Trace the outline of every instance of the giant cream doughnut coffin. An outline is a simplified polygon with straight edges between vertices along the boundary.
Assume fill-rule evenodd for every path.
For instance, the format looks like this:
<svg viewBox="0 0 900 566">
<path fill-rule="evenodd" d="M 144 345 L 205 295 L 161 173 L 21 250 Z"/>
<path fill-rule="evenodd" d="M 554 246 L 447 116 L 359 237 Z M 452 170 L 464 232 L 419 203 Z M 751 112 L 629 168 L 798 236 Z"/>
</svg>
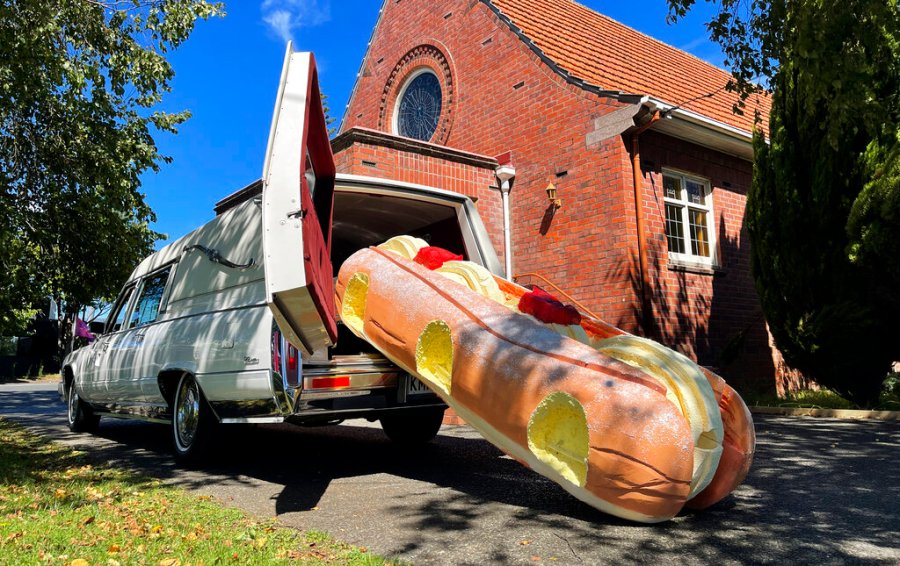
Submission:
<svg viewBox="0 0 900 566">
<path fill-rule="evenodd" d="M 696 401 L 673 402 L 673 389 L 628 361 L 630 345 L 606 344 L 612 355 L 562 335 L 529 316 L 522 315 L 388 249 L 369 248 L 355 253 L 341 267 L 336 287 L 343 323 L 404 369 L 417 376 L 484 437 L 517 460 L 558 483 L 575 497 L 602 511 L 634 521 L 657 522 L 674 517 L 689 499 L 713 483 L 722 449 L 722 421 L 712 388 L 700 374 L 705 387 Z M 731 473 L 707 500 L 722 498 L 736 485 Z"/>
</svg>

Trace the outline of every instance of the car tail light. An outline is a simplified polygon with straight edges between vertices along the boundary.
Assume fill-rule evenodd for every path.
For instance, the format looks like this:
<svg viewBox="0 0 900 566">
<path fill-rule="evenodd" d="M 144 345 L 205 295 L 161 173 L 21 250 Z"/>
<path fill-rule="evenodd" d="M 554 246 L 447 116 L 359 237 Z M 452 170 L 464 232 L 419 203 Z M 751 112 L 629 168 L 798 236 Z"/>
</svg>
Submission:
<svg viewBox="0 0 900 566">
<path fill-rule="evenodd" d="M 282 358 L 281 347 L 282 340 L 280 331 L 276 327 L 272 333 L 272 346 L 271 350 L 272 354 L 272 367 L 274 371 L 281 373 Z"/>
<path fill-rule="evenodd" d="M 288 344 L 288 353 L 287 364 L 289 372 L 296 372 L 298 368 L 298 362 L 299 354 L 294 345 Z"/>
<path fill-rule="evenodd" d="M 272 336 L 272 367 L 273 371 L 281 375 L 287 386 L 295 387 L 301 384 L 301 360 L 299 351 L 292 345 L 287 340 L 277 327 L 277 325 L 273 325 Z"/>
<path fill-rule="evenodd" d="M 337 376 L 335 377 L 324 377 L 311 379 L 311 389 L 328 389 L 346 387 L 350 386 L 350 376 Z"/>
</svg>

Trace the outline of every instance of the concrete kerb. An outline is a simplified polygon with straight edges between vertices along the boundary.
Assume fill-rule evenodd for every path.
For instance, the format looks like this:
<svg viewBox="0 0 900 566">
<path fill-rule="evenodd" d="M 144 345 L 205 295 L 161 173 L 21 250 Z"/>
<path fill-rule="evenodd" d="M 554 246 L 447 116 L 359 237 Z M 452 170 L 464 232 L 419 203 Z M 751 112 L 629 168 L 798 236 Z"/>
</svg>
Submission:
<svg viewBox="0 0 900 566">
<path fill-rule="evenodd" d="M 749 408 L 751 413 L 756 414 L 762 414 L 792 416 L 800 416 L 834 418 L 843 419 L 871 419 L 889 421 L 896 421 L 900 420 L 900 411 L 859 410 L 837 409 L 811 408 L 779 407 L 754 406 Z"/>
</svg>

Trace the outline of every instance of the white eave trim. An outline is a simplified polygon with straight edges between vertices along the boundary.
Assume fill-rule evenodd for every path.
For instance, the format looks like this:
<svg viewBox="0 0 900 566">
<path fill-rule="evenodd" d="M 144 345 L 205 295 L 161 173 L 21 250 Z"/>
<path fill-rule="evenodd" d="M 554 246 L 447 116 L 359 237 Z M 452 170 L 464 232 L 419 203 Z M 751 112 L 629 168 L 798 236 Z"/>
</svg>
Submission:
<svg viewBox="0 0 900 566">
<path fill-rule="evenodd" d="M 658 111 L 665 120 L 672 120 L 670 127 L 663 121 L 657 122 L 652 129 L 748 160 L 753 159 L 752 133 L 692 111 L 674 106 L 658 99 L 646 95 L 642 100 L 643 105 L 651 111 Z"/>
<path fill-rule="evenodd" d="M 683 119 L 690 122 L 750 143 L 752 142 L 752 133 L 747 131 L 710 118 L 692 111 L 676 107 L 659 100 L 648 96 L 646 104 L 651 110 L 656 110 L 664 114 L 673 118 Z"/>
</svg>

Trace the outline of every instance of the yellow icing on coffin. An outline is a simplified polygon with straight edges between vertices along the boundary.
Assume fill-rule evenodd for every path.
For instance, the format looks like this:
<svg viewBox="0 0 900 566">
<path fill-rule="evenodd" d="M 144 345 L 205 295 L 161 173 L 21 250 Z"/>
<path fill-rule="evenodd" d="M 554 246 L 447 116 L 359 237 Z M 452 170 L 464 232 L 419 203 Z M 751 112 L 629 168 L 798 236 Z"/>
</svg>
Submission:
<svg viewBox="0 0 900 566">
<path fill-rule="evenodd" d="M 419 337 L 417 342 L 415 358 L 416 362 L 416 372 L 444 393 L 450 395 L 452 382 L 453 350 L 450 328 L 446 323 L 440 320 L 436 320 L 429 323 Z"/>
<path fill-rule="evenodd" d="M 501 304 L 505 304 L 505 298 L 492 274 L 484 267 L 468 261 L 448 261 L 435 271 L 454 281 L 462 284 L 485 297 Z"/>
<path fill-rule="evenodd" d="M 350 279 L 343 297 L 341 309 L 341 318 L 345 324 L 360 336 L 364 336 L 363 327 L 369 283 L 368 275 L 359 271 L 353 275 Z"/>
<path fill-rule="evenodd" d="M 591 345 L 591 340 L 584 329 L 579 324 L 565 325 L 553 323 L 550 323 L 545 325 L 547 326 L 556 332 L 561 335 L 578 341 L 586 345 Z"/>
<path fill-rule="evenodd" d="M 684 356 L 648 339 L 626 335 L 622 335 L 596 342 L 594 347 L 602 353 L 639 369 L 666 387 L 666 396 L 681 412 L 689 422 L 695 446 L 693 470 L 689 499 L 704 489 L 713 479 L 721 457 L 724 427 L 712 387 L 697 365 Z"/>
<path fill-rule="evenodd" d="M 557 472 L 566 480 L 582 488 L 586 482 L 588 465 L 589 435 L 585 412 L 581 404 L 570 394 L 558 391 L 544 398 L 532 414 L 528 426 L 527 433 L 528 447 L 539 460 Z"/>
<path fill-rule="evenodd" d="M 406 258 L 411 260 L 415 258 L 418 252 L 423 248 L 428 246 L 428 243 L 422 239 L 406 235 L 394 237 L 377 246 L 380 249 L 393 252 Z"/>
</svg>

